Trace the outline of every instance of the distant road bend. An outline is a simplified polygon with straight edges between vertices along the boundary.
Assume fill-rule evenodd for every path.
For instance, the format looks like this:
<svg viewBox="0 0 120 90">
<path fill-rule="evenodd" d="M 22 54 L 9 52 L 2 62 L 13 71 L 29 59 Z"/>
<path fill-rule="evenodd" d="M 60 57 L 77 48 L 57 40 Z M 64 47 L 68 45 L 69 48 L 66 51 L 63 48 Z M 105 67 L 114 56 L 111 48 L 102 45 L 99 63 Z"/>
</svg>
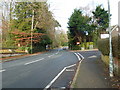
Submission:
<svg viewBox="0 0 120 90">
<path fill-rule="evenodd" d="M 78 62 L 78 58 L 76 56 L 73 52 L 70 52 L 66 50 L 58 49 L 54 49 L 56 50 L 52 50 L 46 53 L 40 54 L 38 55 L 25 58 L 23 58 L 16 60 L 8 62 L 3 63 L 2 66 L 3 69 L 0 72 L 2 72 L 2 84 L 3 88 L 49 88 L 54 87 L 56 88 L 67 87 L 75 73 L 74 70 L 75 67 L 77 62 Z"/>
</svg>

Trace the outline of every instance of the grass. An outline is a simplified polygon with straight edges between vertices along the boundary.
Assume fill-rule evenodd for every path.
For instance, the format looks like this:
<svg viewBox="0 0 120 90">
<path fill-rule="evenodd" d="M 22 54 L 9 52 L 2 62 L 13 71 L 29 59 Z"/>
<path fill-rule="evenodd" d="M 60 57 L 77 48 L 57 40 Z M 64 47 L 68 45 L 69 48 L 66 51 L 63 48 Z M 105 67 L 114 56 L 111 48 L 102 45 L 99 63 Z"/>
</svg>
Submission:
<svg viewBox="0 0 120 90">
<path fill-rule="evenodd" d="M 78 88 L 78 85 L 77 82 L 78 84 L 77 80 L 80 75 L 80 70 L 78 70 L 77 76 L 75 82 L 73 84 L 73 88 Z M 78 66 L 78 68 L 79 68 L 79 67 Z"/>
<path fill-rule="evenodd" d="M 101 58 L 106 65 L 109 65 L 109 56 L 107 56 L 101 55 Z"/>
</svg>

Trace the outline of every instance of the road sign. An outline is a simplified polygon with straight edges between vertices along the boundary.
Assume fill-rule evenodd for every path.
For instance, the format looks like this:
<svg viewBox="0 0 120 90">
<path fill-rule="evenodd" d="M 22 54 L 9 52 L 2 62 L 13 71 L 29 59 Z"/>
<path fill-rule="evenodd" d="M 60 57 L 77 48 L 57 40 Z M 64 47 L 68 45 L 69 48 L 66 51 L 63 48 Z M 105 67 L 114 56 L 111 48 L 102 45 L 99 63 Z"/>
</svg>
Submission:
<svg viewBox="0 0 120 90">
<path fill-rule="evenodd" d="M 79 43 L 81 42 L 77 42 L 77 45 L 81 44 Z"/>
</svg>

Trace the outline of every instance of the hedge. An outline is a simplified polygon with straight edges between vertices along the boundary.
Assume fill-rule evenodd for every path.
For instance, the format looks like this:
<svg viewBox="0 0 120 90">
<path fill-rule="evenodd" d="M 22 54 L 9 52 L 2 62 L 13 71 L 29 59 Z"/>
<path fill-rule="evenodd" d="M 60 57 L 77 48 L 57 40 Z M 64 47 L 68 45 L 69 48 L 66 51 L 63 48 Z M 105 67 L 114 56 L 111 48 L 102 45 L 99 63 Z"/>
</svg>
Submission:
<svg viewBox="0 0 120 90">
<path fill-rule="evenodd" d="M 113 53 L 114 58 L 115 57 L 119 57 L 120 51 L 120 49 L 117 47 L 120 47 L 120 41 L 119 40 L 120 38 L 115 37 L 111 39 L 113 40 L 112 41 Z"/>
<path fill-rule="evenodd" d="M 79 45 L 72 45 L 70 46 L 69 44 L 69 48 L 72 50 L 81 50 L 81 47 L 84 47 L 86 49 L 90 49 L 90 45 L 93 45 L 93 42 L 87 42 L 83 43 Z"/>
<path fill-rule="evenodd" d="M 119 58 L 120 60 L 120 37 L 113 37 L 112 40 L 112 49 L 113 57 Z M 108 57 L 109 53 L 109 39 L 99 39 L 98 42 L 98 48 L 101 52 L 103 55 L 107 55 Z"/>
<path fill-rule="evenodd" d="M 102 51 L 100 52 L 104 55 L 107 55 L 108 57 L 109 53 L 109 39 L 99 39 L 98 42 L 98 47 L 99 51 Z"/>
</svg>

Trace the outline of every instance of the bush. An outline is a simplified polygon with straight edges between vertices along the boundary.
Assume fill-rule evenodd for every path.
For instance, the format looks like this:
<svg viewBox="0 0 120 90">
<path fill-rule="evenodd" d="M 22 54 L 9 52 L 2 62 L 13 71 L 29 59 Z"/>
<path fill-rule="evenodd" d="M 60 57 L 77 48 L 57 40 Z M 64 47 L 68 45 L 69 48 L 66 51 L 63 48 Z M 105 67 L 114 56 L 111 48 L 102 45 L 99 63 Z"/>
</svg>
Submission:
<svg viewBox="0 0 120 90">
<path fill-rule="evenodd" d="M 110 51 L 109 48 L 109 39 L 99 39 L 98 42 L 98 48 L 101 52 L 103 55 L 107 55 L 108 56 Z M 112 50 L 113 56 L 120 59 L 120 37 L 113 37 L 112 40 Z"/>
<path fill-rule="evenodd" d="M 29 53 L 31 52 L 31 47 L 25 47 L 25 51 L 26 49 L 28 54 Z"/>
<path fill-rule="evenodd" d="M 80 46 L 78 45 L 74 45 L 76 46 L 72 46 L 71 49 L 72 50 L 80 50 Z"/>
<path fill-rule="evenodd" d="M 90 45 L 93 45 L 93 42 L 88 42 L 80 44 L 80 47 L 84 47 L 86 49 L 90 49 Z"/>
<path fill-rule="evenodd" d="M 2 41 L 2 48 L 16 48 L 15 43 L 15 41 L 11 39 L 12 40 L 9 39 L 5 41 Z"/>
<path fill-rule="evenodd" d="M 79 45 L 81 46 L 79 47 L 84 47 L 85 49 L 85 43 L 83 43 Z"/>
<path fill-rule="evenodd" d="M 93 42 L 87 42 L 86 47 L 86 49 L 91 49 L 90 46 L 91 44 L 93 47 Z"/>
<path fill-rule="evenodd" d="M 115 37 L 113 38 L 112 39 L 112 47 L 114 48 L 113 51 L 113 56 L 118 57 L 118 39 L 119 38 Z"/>
<path fill-rule="evenodd" d="M 103 55 L 109 55 L 109 39 L 99 39 L 98 42 L 98 48 L 101 52 Z"/>
<path fill-rule="evenodd" d="M 33 50 L 32 48 L 33 53 L 44 51 L 46 50 L 46 45 L 40 44 L 35 44 L 37 45 L 33 45 Z"/>
<path fill-rule="evenodd" d="M 26 47 L 24 46 L 22 46 L 17 48 L 20 50 L 25 51 Z"/>
<path fill-rule="evenodd" d="M 83 43 L 79 45 L 70 45 L 69 43 L 69 48 L 72 50 L 81 50 L 81 47 L 84 47 L 84 49 L 90 49 L 90 45 L 93 45 L 93 42 L 86 42 L 84 43 Z"/>
</svg>

